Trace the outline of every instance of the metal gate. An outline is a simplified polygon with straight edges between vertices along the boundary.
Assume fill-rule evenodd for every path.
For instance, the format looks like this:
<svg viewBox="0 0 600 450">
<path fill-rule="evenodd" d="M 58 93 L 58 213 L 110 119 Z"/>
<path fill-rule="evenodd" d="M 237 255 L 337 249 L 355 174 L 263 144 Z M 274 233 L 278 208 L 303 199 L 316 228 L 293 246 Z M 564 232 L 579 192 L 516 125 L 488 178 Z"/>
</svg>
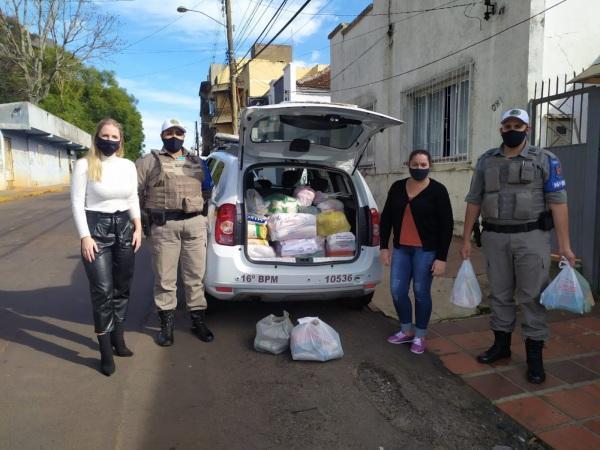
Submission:
<svg viewBox="0 0 600 450">
<path fill-rule="evenodd" d="M 534 98 L 530 102 L 530 108 L 532 127 L 532 144 L 545 148 L 557 155 L 561 161 L 567 186 L 568 198 L 570 238 L 573 250 L 582 263 L 582 271 L 596 293 L 600 293 L 600 136 L 600 87 L 568 84 L 565 77 L 563 83 L 557 78 L 555 83 L 547 82 L 536 86 Z M 553 235 L 553 251 L 557 250 L 556 240 Z"/>
</svg>

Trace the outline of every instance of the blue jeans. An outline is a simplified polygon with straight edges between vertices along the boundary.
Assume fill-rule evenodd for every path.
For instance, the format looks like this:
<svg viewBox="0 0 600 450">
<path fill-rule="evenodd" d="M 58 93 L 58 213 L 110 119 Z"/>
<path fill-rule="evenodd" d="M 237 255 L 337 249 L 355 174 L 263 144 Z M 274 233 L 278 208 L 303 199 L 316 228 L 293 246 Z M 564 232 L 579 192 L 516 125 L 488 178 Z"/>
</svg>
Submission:
<svg viewBox="0 0 600 450">
<path fill-rule="evenodd" d="M 415 298 L 415 335 L 422 338 L 426 333 L 432 310 L 431 288 L 432 280 L 431 268 L 435 259 L 435 251 L 425 251 L 420 247 L 402 246 L 393 249 L 390 275 L 391 293 L 396 311 L 400 321 L 402 331 L 406 333 L 412 333 L 413 329 L 412 318 L 412 305 L 408 294 L 411 280 L 413 280 L 413 290 Z"/>
</svg>

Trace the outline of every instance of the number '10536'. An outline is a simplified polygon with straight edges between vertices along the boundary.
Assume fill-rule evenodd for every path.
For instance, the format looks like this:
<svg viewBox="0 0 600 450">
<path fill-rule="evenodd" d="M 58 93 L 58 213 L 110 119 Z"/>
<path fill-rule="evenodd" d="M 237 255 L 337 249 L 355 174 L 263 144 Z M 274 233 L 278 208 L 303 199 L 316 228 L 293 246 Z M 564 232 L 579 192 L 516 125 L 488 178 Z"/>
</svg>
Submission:
<svg viewBox="0 0 600 450">
<path fill-rule="evenodd" d="M 353 275 L 349 274 L 341 274 L 337 275 L 331 275 L 325 276 L 325 282 L 328 283 L 336 283 L 351 282 L 353 279 Z"/>
</svg>

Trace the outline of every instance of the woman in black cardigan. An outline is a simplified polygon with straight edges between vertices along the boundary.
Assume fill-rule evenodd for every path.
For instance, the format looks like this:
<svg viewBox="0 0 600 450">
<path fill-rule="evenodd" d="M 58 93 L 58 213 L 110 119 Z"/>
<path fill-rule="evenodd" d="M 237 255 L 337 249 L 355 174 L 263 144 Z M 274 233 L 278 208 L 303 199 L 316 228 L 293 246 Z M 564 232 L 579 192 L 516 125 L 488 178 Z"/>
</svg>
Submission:
<svg viewBox="0 0 600 450">
<path fill-rule="evenodd" d="M 415 150 L 410 155 L 408 164 L 411 177 L 396 182 L 391 186 L 381 217 L 380 225 L 381 239 L 381 259 L 384 265 L 391 265 L 390 277 L 392 298 L 400 321 L 401 330 L 387 339 L 392 344 L 411 343 L 411 351 L 419 355 L 426 350 L 425 337 L 432 310 L 431 287 L 433 276 L 441 276 L 445 271 L 446 261 L 453 231 L 453 216 L 448 192 L 444 185 L 428 177 L 431 164 L 430 154 L 425 150 Z M 411 301 L 408 295 L 411 279 L 415 298 L 415 325 L 413 326 Z M 393 229 L 393 254 L 388 248 L 389 238 Z"/>
</svg>

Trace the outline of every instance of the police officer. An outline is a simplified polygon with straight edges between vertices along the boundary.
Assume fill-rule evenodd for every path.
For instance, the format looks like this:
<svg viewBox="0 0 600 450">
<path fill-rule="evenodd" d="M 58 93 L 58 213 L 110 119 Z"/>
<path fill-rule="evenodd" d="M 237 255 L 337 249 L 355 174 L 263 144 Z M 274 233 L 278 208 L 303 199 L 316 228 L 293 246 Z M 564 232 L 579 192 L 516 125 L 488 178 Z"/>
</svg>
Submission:
<svg viewBox="0 0 600 450">
<path fill-rule="evenodd" d="M 483 221 L 482 247 L 487 260 L 490 289 L 491 317 L 490 322 L 494 335 L 494 344 L 485 352 L 477 357 L 478 362 L 488 364 L 510 356 L 511 334 L 515 327 L 517 302 L 522 309 L 522 334 L 525 340 L 528 367 L 527 378 L 530 383 L 542 383 L 545 379 L 542 355 L 542 348 L 549 335 L 545 317 L 545 308 L 539 303 L 540 293 L 548 283 L 550 258 L 550 229 L 555 226 L 560 255 L 568 259 L 572 266 L 575 262 L 575 256 L 571 250 L 568 229 L 567 197 L 560 162 L 551 152 L 528 144 L 529 117 L 526 111 L 512 108 L 502 115 L 500 128 L 503 144 L 484 153 L 478 160 L 466 200 L 467 204 L 464 223 L 462 257 L 468 259 L 471 253 L 470 233 L 480 213 Z"/>
<path fill-rule="evenodd" d="M 189 153 L 183 146 L 186 131 L 182 123 L 175 118 L 163 122 L 161 134 L 163 145 L 162 150 L 153 150 L 136 161 L 138 176 L 138 191 L 141 207 L 144 212 L 143 219 L 150 222 L 149 232 L 152 249 L 154 280 L 154 297 L 162 327 L 156 342 L 161 346 L 173 345 L 173 334 L 175 311 L 177 305 L 176 290 L 178 267 L 180 262 L 187 307 L 190 312 L 193 332 L 201 341 L 210 342 L 215 338 L 205 323 L 206 300 L 204 294 L 203 278 L 205 269 L 207 229 L 206 211 L 212 188 L 212 181 L 204 160 Z"/>
</svg>

